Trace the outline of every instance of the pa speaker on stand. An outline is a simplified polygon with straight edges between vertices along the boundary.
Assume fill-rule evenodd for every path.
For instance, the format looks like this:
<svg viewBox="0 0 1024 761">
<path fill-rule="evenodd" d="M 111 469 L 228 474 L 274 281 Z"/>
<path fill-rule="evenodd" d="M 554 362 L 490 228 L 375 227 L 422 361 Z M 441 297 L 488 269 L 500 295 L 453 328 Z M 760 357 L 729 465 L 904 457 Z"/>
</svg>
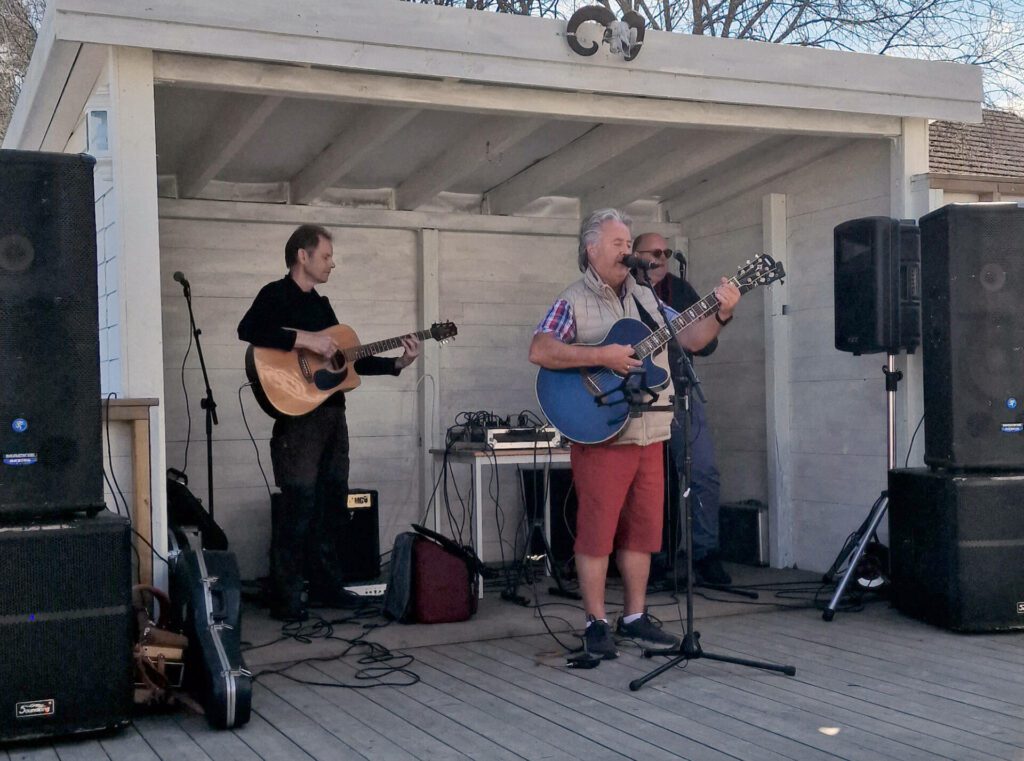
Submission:
<svg viewBox="0 0 1024 761">
<path fill-rule="evenodd" d="M 921 261 L 920 236 L 915 222 L 881 217 L 869 217 L 843 222 L 834 231 L 835 347 L 854 354 L 887 353 L 887 364 L 881 368 L 885 379 L 887 407 L 887 466 L 890 471 L 896 467 L 896 393 L 903 374 L 896 369 L 895 358 L 900 351 L 914 352 L 920 341 Z M 870 542 L 877 540 L 876 532 L 888 505 L 888 491 L 882 491 L 862 523 L 844 545 L 824 578 L 825 582 L 839 581 L 823 614 L 824 621 L 831 621 L 849 583 L 855 575 Z"/>
</svg>

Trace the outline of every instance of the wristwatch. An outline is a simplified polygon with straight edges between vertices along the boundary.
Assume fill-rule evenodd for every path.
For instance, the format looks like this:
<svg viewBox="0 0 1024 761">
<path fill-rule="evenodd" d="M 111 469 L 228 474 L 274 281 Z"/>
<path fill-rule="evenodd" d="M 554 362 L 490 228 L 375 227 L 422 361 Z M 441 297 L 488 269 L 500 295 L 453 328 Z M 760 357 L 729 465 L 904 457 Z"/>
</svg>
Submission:
<svg viewBox="0 0 1024 761">
<path fill-rule="evenodd" d="M 734 316 L 735 315 L 731 315 L 728 319 L 723 320 L 717 311 L 714 316 L 717 322 L 722 326 L 726 325 L 733 320 Z"/>
</svg>

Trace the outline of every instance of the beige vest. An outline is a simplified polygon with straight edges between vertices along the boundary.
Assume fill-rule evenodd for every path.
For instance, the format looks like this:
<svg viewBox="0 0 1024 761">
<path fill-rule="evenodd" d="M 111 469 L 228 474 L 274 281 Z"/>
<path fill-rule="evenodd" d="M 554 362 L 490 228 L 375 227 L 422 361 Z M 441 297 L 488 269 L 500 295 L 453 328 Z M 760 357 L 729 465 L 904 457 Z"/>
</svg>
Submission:
<svg viewBox="0 0 1024 761">
<path fill-rule="evenodd" d="M 642 321 L 634 296 L 638 299 L 648 313 L 659 325 L 664 325 L 655 301 L 649 289 L 637 285 L 633 277 L 628 275 L 624 284 L 625 297 L 621 300 L 611 287 L 602 281 L 593 269 L 588 267 L 583 277 L 566 288 L 558 298 L 565 300 L 572 306 L 576 324 L 576 343 L 595 344 L 600 343 L 617 320 L 627 317 Z M 648 411 L 638 418 L 631 419 L 621 433 L 612 443 L 645 445 L 669 439 L 672 416 L 671 411 Z M 661 351 L 652 358 L 655 364 L 668 371 L 668 351 Z M 670 386 L 659 396 L 658 406 L 669 405 Z"/>
</svg>

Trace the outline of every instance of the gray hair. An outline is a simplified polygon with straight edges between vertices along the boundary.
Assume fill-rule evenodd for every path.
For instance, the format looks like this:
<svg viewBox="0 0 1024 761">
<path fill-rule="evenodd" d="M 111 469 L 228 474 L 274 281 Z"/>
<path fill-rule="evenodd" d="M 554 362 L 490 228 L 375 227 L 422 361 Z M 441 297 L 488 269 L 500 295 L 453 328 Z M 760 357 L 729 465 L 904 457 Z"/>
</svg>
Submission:
<svg viewBox="0 0 1024 761">
<path fill-rule="evenodd" d="M 605 222 L 612 221 L 618 222 L 624 225 L 632 231 L 632 219 L 621 211 L 613 208 L 606 208 L 593 211 L 582 222 L 580 231 L 578 253 L 578 266 L 581 272 L 585 272 L 588 265 L 587 245 L 596 243 L 600 235 L 600 228 Z"/>
</svg>

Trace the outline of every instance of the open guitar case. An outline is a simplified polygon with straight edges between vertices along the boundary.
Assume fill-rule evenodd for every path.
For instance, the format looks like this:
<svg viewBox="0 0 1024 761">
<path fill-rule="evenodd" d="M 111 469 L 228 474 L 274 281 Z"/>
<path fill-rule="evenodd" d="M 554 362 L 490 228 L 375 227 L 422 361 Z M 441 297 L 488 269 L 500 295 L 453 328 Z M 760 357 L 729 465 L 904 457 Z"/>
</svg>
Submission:
<svg viewBox="0 0 1024 761">
<path fill-rule="evenodd" d="M 198 508 L 204 516 L 188 516 L 199 524 L 208 523 L 205 532 L 195 526 L 176 523 L 169 510 L 171 551 L 169 557 L 172 624 L 189 638 L 190 645 L 186 651 L 184 686 L 203 706 L 208 721 L 214 728 L 229 729 L 240 727 L 250 720 L 253 677 L 245 664 L 241 649 L 241 588 L 239 571 L 234 553 L 227 550 L 227 540 L 200 502 L 188 492 L 192 502 L 185 509 L 186 514 Z M 183 493 L 176 489 L 179 499 Z"/>
</svg>

